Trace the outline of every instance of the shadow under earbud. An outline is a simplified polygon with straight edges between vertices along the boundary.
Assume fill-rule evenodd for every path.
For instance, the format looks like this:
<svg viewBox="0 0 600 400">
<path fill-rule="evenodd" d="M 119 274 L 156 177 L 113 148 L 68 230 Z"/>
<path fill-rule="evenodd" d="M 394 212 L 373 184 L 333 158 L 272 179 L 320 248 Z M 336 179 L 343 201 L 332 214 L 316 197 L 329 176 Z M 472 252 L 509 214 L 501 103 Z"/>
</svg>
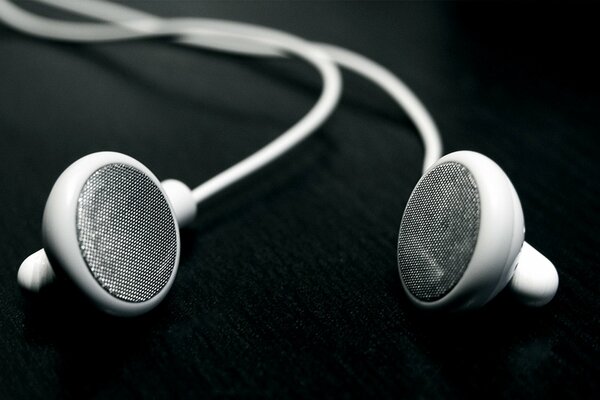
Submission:
<svg viewBox="0 0 600 400">
<path fill-rule="evenodd" d="M 152 338 L 162 331 L 158 326 L 167 326 L 169 317 L 164 304 L 160 305 L 150 313 L 132 318 L 114 317 L 101 312 L 91 305 L 75 288 L 67 282 L 60 281 L 45 288 L 38 294 L 24 293 L 25 318 L 23 330 L 26 341 L 36 345 L 46 345 L 56 351 L 58 359 L 56 373 L 61 383 L 62 393 L 77 398 L 88 397 L 102 390 L 107 381 L 118 379 L 128 360 L 136 357 L 151 345 Z"/>
<path fill-rule="evenodd" d="M 412 321 L 415 333 L 421 343 L 429 349 L 434 349 L 434 353 L 442 357 L 452 356 L 460 358 L 467 354 L 491 354 L 490 349 L 499 354 L 510 349 L 516 343 L 521 341 L 523 337 L 535 336 L 535 332 L 539 329 L 539 322 L 548 319 L 547 309 L 524 307 L 516 301 L 510 291 L 504 291 L 486 305 L 475 310 L 452 312 L 437 311 L 425 312 L 415 307 L 407 300 L 407 314 Z M 479 349 L 481 353 L 474 351 Z"/>
<path fill-rule="evenodd" d="M 523 307 L 510 290 L 501 291 L 496 297 L 482 307 L 472 310 L 462 311 L 424 310 L 413 305 L 406 295 L 395 270 L 389 280 L 388 289 L 405 316 L 406 322 L 410 324 L 410 329 L 420 345 L 438 355 L 450 355 L 462 358 L 462 353 L 469 354 L 478 354 L 472 350 L 479 347 L 485 352 L 489 353 L 489 347 L 493 342 L 495 346 L 510 346 L 520 340 L 525 336 L 537 335 L 539 328 L 539 322 L 548 319 L 548 313 L 552 313 L 552 307 L 541 308 Z"/>
</svg>

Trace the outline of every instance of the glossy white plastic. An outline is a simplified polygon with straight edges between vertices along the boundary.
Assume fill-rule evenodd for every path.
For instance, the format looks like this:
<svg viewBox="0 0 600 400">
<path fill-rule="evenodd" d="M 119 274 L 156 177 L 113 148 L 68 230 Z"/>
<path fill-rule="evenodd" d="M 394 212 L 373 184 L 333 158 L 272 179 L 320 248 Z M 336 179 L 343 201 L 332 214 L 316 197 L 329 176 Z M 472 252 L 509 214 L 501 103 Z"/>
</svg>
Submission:
<svg viewBox="0 0 600 400">
<path fill-rule="evenodd" d="M 56 276 L 44 250 L 40 249 L 26 258 L 19 267 L 17 280 L 20 286 L 32 292 L 38 292 L 45 286 L 53 282 Z"/>
<path fill-rule="evenodd" d="M 195 219 L 197 211 L 197 206 L 191 189 L 182 182 L 174 179 L 170 179 L 162 182 L 161 184 L 164 191 L 173 208 L 174 213 L 180 228 L 189 225 Z"/>
<path fill-rule="evenodd" d="M 532 306 L 542 306 L 550 302 L 557 292 L 559 281 L 557 270 L 547 258 L 525 241 L 519 257 L 518 264 L 509 285 L 522 303 Z"/>
</svg>

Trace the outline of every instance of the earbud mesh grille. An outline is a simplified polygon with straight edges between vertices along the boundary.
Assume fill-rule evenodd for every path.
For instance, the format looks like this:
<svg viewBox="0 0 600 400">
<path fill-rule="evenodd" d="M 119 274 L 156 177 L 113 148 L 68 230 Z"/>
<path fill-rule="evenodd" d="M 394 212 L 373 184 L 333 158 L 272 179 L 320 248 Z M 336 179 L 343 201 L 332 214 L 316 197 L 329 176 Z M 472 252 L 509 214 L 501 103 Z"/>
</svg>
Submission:
<svg viewBox="0 0 600 400">
<path fill-rule="evenodd" d="M 455 162 L 448 162 L 437 166 L 422 177 L 411 195 L 406 207 L 400 227 L 398 243 L 398 263 L 402 281 L 411 294 L 422 301 L 429 302 L 437 300 L 446 295 L 460 280 L 471 259 L 477 241 L 480 219 L 480 205 L 478 188 L 472 174 L 462 165 Z"/>
<path fill-rule="evenodd" d="M 165 197 L 155 183 L 144 173 L 133 167 L 122 164 L 111 164 L 97 170 L 87 181 L 80 192 L 76 222 L 79 244 L 82 255 L 89 269 L 101 286 L 113 296 L 129 302 L 143 302 L 155 296 L 167 283 L 174 269 L 178 247 L 178 241 L 175 222 Z"/>
</svg>

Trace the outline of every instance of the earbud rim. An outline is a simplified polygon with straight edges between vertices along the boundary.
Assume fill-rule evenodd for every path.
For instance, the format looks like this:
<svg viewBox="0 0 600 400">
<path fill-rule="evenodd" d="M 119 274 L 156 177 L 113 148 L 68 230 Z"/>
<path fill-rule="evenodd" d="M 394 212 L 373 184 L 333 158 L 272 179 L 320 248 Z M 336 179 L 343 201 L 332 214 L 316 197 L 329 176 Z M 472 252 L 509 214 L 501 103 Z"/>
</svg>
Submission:
<svg viewBox="0 0 600 400">
<path fill-rule="evenodd" d="M 44 210 L 42 236 L 44 248 L 53 266 L 58 268 L 68 276 L 88 299 L 98 308 L 110 314 L 120 316 L 133 316 L 145 313 L 157 306 L 164 298 L 170 289 L 177 273 L 180 255 L 180 242 L 179 229 L 173 208 L 159 181 L 150 170 L 141 163 L 133 158 L 117 152 L 97 152 L 86 156 L 73 163 L 60 175 L 52 189 Z M 137 169 L 146 174 L 159 189 L 167 201 L 175 225 L 177 248 L 173 270 L 165 286 L 151 298 L 145 301 L 136 303 L 118 299 L 105 290 L 92 274 L 81 254 L 78 242 L 76 224 L 76 218 L 79 195 L 85 183 L 93 173 L 102 167 L 114 163 L 127 165 Z"/>
</svg>

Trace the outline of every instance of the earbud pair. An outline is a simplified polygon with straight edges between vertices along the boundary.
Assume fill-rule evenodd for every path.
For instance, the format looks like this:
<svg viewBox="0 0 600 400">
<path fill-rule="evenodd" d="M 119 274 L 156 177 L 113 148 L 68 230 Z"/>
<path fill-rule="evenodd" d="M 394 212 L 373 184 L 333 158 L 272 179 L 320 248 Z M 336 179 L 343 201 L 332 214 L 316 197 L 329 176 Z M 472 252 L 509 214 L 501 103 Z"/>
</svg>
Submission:
<svg viewBox="0 0 600 400">
<path fill-rule="evenodd" d="M 398 263 L 402 284 L 412 302 L 423 308 L 467 309 L 484 305 L 509 283 L 522 301 L 531 305 L 542 305 L 551 300 L 558 287 L 558 276 L 554 267 L 548 260 L 524 241 L 523 213 L 516 191 L 502 170 L 488 158 L 473 152 L 456 152 L 441 158 L 442 142 L 435 123 L 421 102 L 404 83 L 384 67 L 361 55 L 337 46 L 310 42 L 285 32 L 250 24 L 208 19 L 164 19 L 124 6 L 101 2 L 53 2 L 56 7 L 108 22 L 104 24 L 53 20 L 36 16 L 6 0 L 0 0 L 0 20 L 17 30 L 43 38 L 76 42 L 113 41 L 165 36 L 174 37 L 179 44 L 247 55 L 266 56 L 297 56 L 315 67 L 324 81 L 321 96 L 308 113 L 274 141 L 192 190 L 179 181 L 159 182 L 149 170 L 131 157 L 111 152 L 90 154 L 70 166 L 59 178 L 51 192 L 44 212 L 43 225 L 44 249 L 26 259 L 19 270 L 18 279 L 22 286 L 35 290 L 59 275 L 69 278 L 100 309 L 115 315 L 138 315 L 155 307 L 166 296 L 176 274 L 180 251 L 179 228 L 194 219 L 197 204 L 269 164 L 316 131 L 334 111 L 343 87 L 338 67 L 344 67 L 372 81 L 391 96 L 415 125 L 424 145 L 424 165 L 432 164 L 416 186 L 407 204 L 400 228 L 398 244 Z"/>
<path fill-rule="evenodd" d="M 161 183 L 146 167 L 131 157 L 112 152 L 100 152 L 83 157 L 64 171 L 53 187 L 45 208 L 43 220 L 43 248 L 26 259 L 19 269 L 18 280 L 22 287 L 36 291 L 59 275 L 69 278 L 95 306 L 111 315 L 133 316 L 148 312 L 162 301 L 171 287 L 177 271 L 180 252 L 179 227 L 194 221 L 196 204 L 191 191 L 184 183 L 172 180 Z M 525 304 L 539 306 L 549 302 L 557 291 L 558 275 L 552 263 L 524 241 L 524 220 L 520 201 L 511 182 L 497 164 L 479 153 L 463 151 L 445 155 L 427 170 L 414 189 L 405 208 L 398 239 L 398 264 L 403 287 L 412 302 L 421 308 L 468 309 L 483 306 L 508 284 Z"/>
</svg>

